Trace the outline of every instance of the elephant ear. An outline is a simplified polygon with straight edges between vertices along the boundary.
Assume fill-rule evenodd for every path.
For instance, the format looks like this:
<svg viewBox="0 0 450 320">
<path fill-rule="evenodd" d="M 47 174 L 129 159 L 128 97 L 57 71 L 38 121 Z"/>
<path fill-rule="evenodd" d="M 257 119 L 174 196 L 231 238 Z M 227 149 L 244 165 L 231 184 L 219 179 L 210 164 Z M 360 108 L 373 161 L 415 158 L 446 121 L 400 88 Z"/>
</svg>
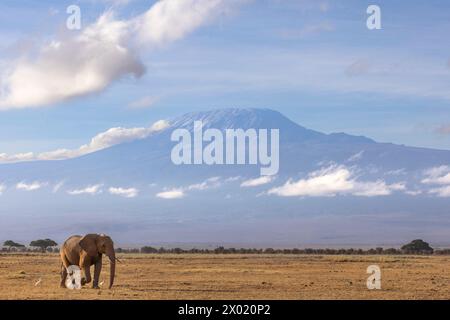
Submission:
<svg viewBox="0 0 450 320">
<path fill-rule="evenodd" d="M 83 237 L 79 242 L 80 247 L 85 251 L 87 252 L 89 256 L 93 257 L 98 255 L 97 240 L 99 236 L 96 234 L 88 234 Z"/>
</svg>

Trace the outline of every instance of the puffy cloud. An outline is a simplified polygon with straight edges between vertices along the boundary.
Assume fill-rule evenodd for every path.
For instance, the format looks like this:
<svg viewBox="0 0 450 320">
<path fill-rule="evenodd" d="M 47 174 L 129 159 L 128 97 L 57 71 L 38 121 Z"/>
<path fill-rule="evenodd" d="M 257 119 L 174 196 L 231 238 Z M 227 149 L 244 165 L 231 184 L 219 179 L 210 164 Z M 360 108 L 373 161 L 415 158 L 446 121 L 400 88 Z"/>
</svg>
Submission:
<svg viewBox="0 0 450 320">
<path fill-rule="evenodd" d="M 334 196 L 342 194 L 349 194 L 357 196 L 364 196 L 368 197 L 390 195 L 392 191 L 405 190 L 406 186 L 402 183 L 388 185 L 383 180 L 371 181 L 357 181 L 352 170 L 344 166 L 339 166 L 333 165 L 310 173 L 307 178 L 296 181 L 290 179 L 282 186 L 270 189 L 267 193 L 285 197 L 298 196 Z"/>
<path fill-rule="evenodd" d="M 164 191 L 156 194 L 157 197 L 164 199 L 179 199 L 184 197 L 185 195 L 183 190 L 181 189 L 169 189 L 171 190 Z"/>
<path fill-rule="evenodd" d="M 128 20 L 117 20 L 113 12 L 109 11 L 100 16 L 96 22 L 88 26 L 79 34 L 50 42 L 42 46 L 34 57 L 22 57 L 11 63 L 12 67 L 8 70 L 3 71 L 0 83 L 0 110 L 35 107 L 39 107 L 102 91 L 114 82 L 128 75 L 139 77 L 145 73 L 145 68 L 136 54 L 143 46 L 153 48 L 182 38 L 236 3 L 240 0 L 165 0 L 156 2 L 147 12 Z"/>
<path fill-rule="evenodd" d="M 122 143 L 145 138 L 154 133 L 163 130 L 169 126 L 168 121 L 161 120 L 156 122 L 151 126 L 147 128 L 122 128 L 120 127 L 112 128 L 93 137 L 89 143 L 84 145 L 77 149 L 60 149 L 53 151 L 40 153 L 40 154 L 27 153 L 15 155 L 0 154 L 0 162 L 14 162 L 38 160 L 60 160 L 77 157 L 113 146 Z"/>
<path fill-rule="evenodd" d="M 445 185 L 450 184 L 450 166 L 442 165 L 444 166 L 435 167 L 428 169 L 424 171 L 424 175 L 427 177 L 422 180 L 422 183 L 427 184 L 434 184 Z"/>
<path fill-rule="evenodd" d="M 106 88 L 114 81 L 119 79 L 128 74 L 140 77 L 146 69 L 127 45 L 128 27 L 128 22 L 115 20 L 112 12 L 106 12 L 95 23 L 85 28 L 83 32 L 77 36 L 59 41 L 53 41 L 42 47 L 35 58 L 22 58 L 17 61 L 14 67 L 3 75 L 0 103 L 0 109 L 36 107 L 57 103 L 65 100 L 98 92 Z"/>
<path fill-rule="evenodd" d="M 274 177 L 272 176 L 261 176 L 261 177 L 253 179 L 250 179 L 242 182 L 240 186 L 243 187 L 254 187 L 264 185 L 269 183 L 273 181 Z"/>
<path fill-rule="evenodd" d="M 354 183 L 351 179 L 351 173 L 347 168 L 342 166 L 338 167 L 333 166 L 310 173 L 307 179 L 302 179 L 296 182 L 291 179 L 282 186 L 280 187 L 272 188 L 268 193 L 286 197 L 291 196 L 333 196 L 339 193 L 351 191 L 354 187 Z"/>
<path fill-rule="evenodd" d="M 430 194 L 434 194 L 438 196 L 439 197 L 450 197 L 450 185 L 446 185 L 448 186 L 445 186 L 438 188 L 431 189 L 429 192 Z"/>
<path fill-rule="evenodd" d="M 102 191 L 103 184 L 97 184 L 95 185 L 91 185 L 81 189 L 77 189 L 68 191 L 68 194 L 73 195 L 80 195 L 84 194 L 95 195 L 103 192 Z"/>
<path fill-rule="evenodd" d="M 34 160 L 35 158 L 34 153 L 30 152 L 28 153 L 22 153 L 13 155 L 9 155 L 5 153 L 1 153 L 0 156 L 0 162 L 16 162 Z"/>
<path fill-rule="evenodd" d="M 30 191 L 34 191 L 39 189 L 47 185 L 47 183 L 43 182 L 35 181 L 31 183 L 27 183 L 22 181 L 16 184 L 16 188 L 17 190 Z"/>
<path fill-rule="evenodd" d="M 134 198 L 138 195 L 139 191 L 138 189 L 134 188 L 128 188 L 114 187 L 110 187 L 109 189 L 109 193 L 114 195 L 118 195 L 127 198 Z"/>
</svg>

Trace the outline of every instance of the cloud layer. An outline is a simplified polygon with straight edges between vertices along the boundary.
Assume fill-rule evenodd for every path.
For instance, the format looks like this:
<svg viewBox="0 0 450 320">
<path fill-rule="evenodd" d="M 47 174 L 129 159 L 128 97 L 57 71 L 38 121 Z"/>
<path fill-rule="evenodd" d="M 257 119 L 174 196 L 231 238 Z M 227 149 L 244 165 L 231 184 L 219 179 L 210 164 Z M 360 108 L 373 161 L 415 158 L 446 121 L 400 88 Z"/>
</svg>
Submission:
<svg viewBox="0 0 450 320">
<path fill-rule="evenodd" d="M 4 154 L 6 153 L 0 154 L 0 162 L 14 162 L 38 160 L 60 160 L 78 157 L 90 153 L 110 147 L 119 144 L 145 138 L 154 133 L 163 130 L 169 126 L 168 122 L 161 120 L 156 122 L 148 128 L 122 128 L 120 127 L 112 128 L 93 137 L 89 143 L 81 146 L 77 149 L 60 149 L 48 152 L 44 152 L 39 154 L 35 154 L 31 152 L 12 155 Z"/>
</svg>

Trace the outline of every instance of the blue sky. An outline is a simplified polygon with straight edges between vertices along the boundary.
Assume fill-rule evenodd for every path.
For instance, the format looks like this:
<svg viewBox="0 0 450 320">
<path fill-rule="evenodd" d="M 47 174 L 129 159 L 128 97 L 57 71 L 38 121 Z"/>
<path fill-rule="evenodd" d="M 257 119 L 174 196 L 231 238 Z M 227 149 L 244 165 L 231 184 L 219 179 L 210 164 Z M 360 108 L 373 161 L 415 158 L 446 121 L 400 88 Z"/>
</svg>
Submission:
<svg viewBox="0 0 450 320">
<path fill-rule="evenodd" d="M 108 10 L 116 13 L 107 26 L 116 21 L 132 21 L 155 5 L 155 1 L 134 0 L 33 1 L 7 0 L 0 3 L 0 121 L 0 154 L 49 151 L 61 148 L 77 148 L 99 133 L 113 127 L 146 127 L 156 121 L 192 111 L 228 107 L 256 107 L 276 109 L 300 124 L 324 132 L 343 132 L 368 136 L 379 141 L 446 149 L 450 149 L 450 44 L 447 39 L 450 28 L 450 4 L 446 1 L 366 1 L 250 0 L 216 1 L 218 5 L 193 22 L 189 19 L 181 28 L 175 23 L 167 25 L 167 29 L 145 35 L 143 30 L 127 29 L 119 41 L 127 44 L 128 60 L 111 75 L 106 71 L 106 85 L 72 96 L 63 92 L 55 98 L 51 93 L 35 106 L 27 100 L 35 86 L 16 86 L 13 99 L 9 97 L 7 74 L 23 66 L 46 71 L 32 74 L 38 90 L 48 89 L 47 83 L 54 73 L 65 76 L 64 81 L 76 65 L 85 63 L 92 51 L 77 51 L 69 39 L 81 36 Z M 78 31 L 66 31 L 66 9 L 71 3 L 81 7 L 82 29 Z M 368 4 L 380 5 L 382 16 L 382 30 L 368 30 L 366 24 Z M 68 43 L 65 55 L 50 56 L 39 62 L 39 54 L 53 41 Z M 180 22 L 191 13 L 182 10 L 171 17 Z M 208 6 L 208 0 L 181 0 L 200 6 Z M 110 66 L 114 69 L 116 55 L 111 55 Z M 61 64 L 71 65 L 68 73 Z M 51 64 L 62 57 L 59 65 Z"/>
</svg>

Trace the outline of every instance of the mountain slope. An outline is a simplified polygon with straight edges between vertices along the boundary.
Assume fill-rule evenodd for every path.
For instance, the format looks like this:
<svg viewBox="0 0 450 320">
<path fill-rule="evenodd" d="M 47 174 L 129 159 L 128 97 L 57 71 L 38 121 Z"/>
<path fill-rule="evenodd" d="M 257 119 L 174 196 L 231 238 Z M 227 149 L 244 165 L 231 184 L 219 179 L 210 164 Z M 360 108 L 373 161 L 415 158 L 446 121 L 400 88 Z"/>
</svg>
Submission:
<svg viewBox="0 0 450 320">
<path fill-rule="evenodd" d="M 305 128 L 291 121 L 278 112 L 266 109 L 225 109 L 206 112 L 189 113 L 171 120 L 169 127 L 144 139 L 118 145 L 77 158 L 58 161 L 42 161 L 0 165 L 0 182 L 7 186 L 0 199 L 0 214 L 2 221 L 0 236 L 17 239 L 39 236 L 62 238 L 71 233 L 104 232 L 113 234 L 120 241 L 130 243 L 155 241 L 178 242 L 240 242 L 281 243 L 285 242 L 330 243 L 370 243 L 384 241 L 390 243 L 404 242 L 412 238 L 422 237 L 432 241 L 445 241 L 450 233 L 449 198 L 433 196 L 422 182 L 425 169 L 450 164 L 450 151 L 411 147 L 376 142 L 368 138 L 344 134 L 326 134 Z M 276 177 L 267 183 L 250 187 L 242 187 L 244 181 L 260 177 L 260 167 L 253 165 L 174 165 L 169 157 L 175 143 L 170 140 L 171 133 L 179 127 L 193 131 L 193 122 L 202 119 L 205 128 L 280 129 L 280 169 Z M 308 178 L 316 172 L 331 166 L 340 166 L 355 173 L 354 180 L 345 183 L 367 182 L 371 188 L 395 186 L 395 191 L 375 196 L 358 196 L 353 193 L 330 193 L 325 196 L 284 197 L 266 193 L 272 188 L 283 186 L 288 181 L 294 182 L 303 179 L 303 185 L 309 186 Z M 21 181 L 39 181 L 45 183 L 41 189 L 31 192 L 15 190 L 15 185 Z M 109 187 L 139 189 L 139 195 L 133 199 L 110 194 Z M 69 194 L 68 191 L 85 188 L 91 185 L 100 185 L 98 193 Z M 179 198 L 160 198 L 158 194 L 178 190 Z M 63 186 L 55 191 L 54 186 L 63 181 Z M 421 193 L 414 191 L 425 187 Z"/>
</svg>

